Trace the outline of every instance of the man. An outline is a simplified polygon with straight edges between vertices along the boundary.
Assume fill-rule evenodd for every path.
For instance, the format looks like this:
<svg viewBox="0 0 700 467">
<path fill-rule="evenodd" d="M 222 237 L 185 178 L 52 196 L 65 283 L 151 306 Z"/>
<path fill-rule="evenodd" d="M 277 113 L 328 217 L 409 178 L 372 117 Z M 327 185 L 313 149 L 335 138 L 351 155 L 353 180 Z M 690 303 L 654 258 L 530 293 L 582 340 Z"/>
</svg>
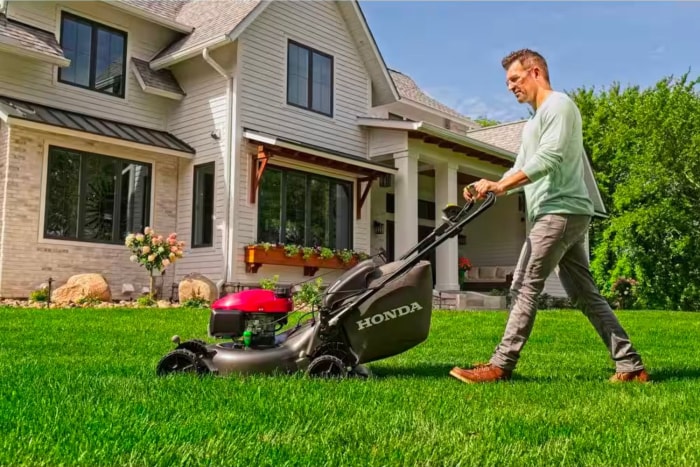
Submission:
<svg viewBox="0 0 700 467">
<path fill-rule="evenodd" d="M 487 364 L 478 364 L 470 369 L 454 368 L 449 374 L 464 382 L 473 383 L 506 380 L 510 378 L 534 324 L 538 296 L 542 292 L 546 278 L 559 266 L 559 277 L 568 295 L 585 314 L 604 342 L 616 366 L 616 373 L 609 379 L 614 382 L 631 381 L 647 381 L 649 377 L 639 356 L 606 300 L 600 294 L 591 276 L 584 240 L 593 214 L 593 205 L 584 181 L 584 156 L 581 115 L 575 104 L 566 94 L 552 90 L 546 60 L 538 53 L 527 48 L 512 53 L 503 59 L 507 86 L 519 102 L 530 104 L 535 112 L 523 129 L 521 147 L 513 167 L 497 182 L 483 179 L 473 184 L 474 194 L 465 186 L 464 199 L 483 198 L 489 190 L 498 196 L 522 187 L 526 198 L 529 219 L 534 223 L 524 245 L 515 271 L 512 287 L 513 304 L 503 337 Z"/>
</svg>

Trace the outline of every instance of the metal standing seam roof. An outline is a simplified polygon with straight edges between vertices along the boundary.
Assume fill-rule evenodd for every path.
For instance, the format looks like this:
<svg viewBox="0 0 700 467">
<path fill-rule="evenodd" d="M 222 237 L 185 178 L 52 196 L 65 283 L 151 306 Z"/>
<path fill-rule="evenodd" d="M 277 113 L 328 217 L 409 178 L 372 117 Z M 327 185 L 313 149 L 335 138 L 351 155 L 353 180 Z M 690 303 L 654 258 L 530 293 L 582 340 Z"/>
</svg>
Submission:
<svg viewBox="0 0 700 467">
<path fill-rule="evenodd" d="M 96 117 L 20 100 L 0 95 L 0 109 L 5 110 L 10 117 L 83 132 L 171 150 L 194 154 L 195 150 L 189 145 L 168 132 L 151 129 L 130 124 Z"/>
</svg>

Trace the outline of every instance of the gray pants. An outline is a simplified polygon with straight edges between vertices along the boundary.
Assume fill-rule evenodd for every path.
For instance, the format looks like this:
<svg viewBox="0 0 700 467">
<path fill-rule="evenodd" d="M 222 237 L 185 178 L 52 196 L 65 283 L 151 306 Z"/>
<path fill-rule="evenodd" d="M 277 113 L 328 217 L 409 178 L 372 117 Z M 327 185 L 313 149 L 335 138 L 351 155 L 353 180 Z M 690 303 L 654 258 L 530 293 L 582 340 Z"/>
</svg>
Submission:
<svg viewBox="0 0 700 467">
<path fill-rule="evenodd" d="M 543 289 L 546 278 L 559 266 L 559 277 L 569 297 L 583 312 L 594 327 L 606 346 L 618 372 L 636 371 L 643 368 L 642 361 L 606 300 L 601 296 L 590 273 L 588 255 L 584 243 L 590 220 L 590 216 L 549 214 L 537 219 L 523 247 L 514 274 L 512 289 L 512 307 L 504 334 L 490 361 L 493 365 L 510 370 L 514 370 L 521 352 L 531 333 L 537 309 L 537 298 Z"/>
</svg>

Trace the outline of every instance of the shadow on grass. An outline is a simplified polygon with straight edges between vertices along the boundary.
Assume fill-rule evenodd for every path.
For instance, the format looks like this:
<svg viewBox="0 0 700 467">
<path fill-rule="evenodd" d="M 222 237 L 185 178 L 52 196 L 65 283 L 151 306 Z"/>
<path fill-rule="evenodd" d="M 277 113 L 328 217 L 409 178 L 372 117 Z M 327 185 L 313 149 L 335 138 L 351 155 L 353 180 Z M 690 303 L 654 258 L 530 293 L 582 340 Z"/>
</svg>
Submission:
<svg viewBox="0 0 700 467">
<path fill-rule="evenodd" d="M 382 367 L 370 366 L 374 378 L 399 377 L 435 378 L 441 379 L 449 376 L 449 371 L 456 365 L 442 364 L 421 364 L 413 366 L 390 366 Z"/>
<path fill-rule="evenodd" d="M 652 381 L 659 382 L 672 380 L 695 379 L 700 379 L 700 368 L 685 368 L 681 369 L 665 368 L 656 370 L 651 368 L 648 370 Z"/>
</svg>

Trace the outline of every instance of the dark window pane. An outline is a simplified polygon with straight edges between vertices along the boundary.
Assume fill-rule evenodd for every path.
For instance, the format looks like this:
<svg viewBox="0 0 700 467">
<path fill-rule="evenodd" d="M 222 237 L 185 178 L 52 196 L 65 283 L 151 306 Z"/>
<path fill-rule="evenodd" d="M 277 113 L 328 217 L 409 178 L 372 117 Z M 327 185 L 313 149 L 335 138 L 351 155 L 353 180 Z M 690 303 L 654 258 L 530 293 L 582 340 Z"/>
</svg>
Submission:
<svg viewBox="0 0 700 467">
<path fill-rule="evenodd" d="M 288 101 L 293 104 L 306 107 L 308 104 L 309 56 L 309 52 L 305 49 L 290 43 L 288 49 L 288 80 L 287 84 L 288 90 Z"/>
<path fill-rule="evenodd" d="M 122 36 L 102 29 L 98 29 L 97 36 L 96 69 L 95 87 L 97 90 L 117 95 L 122 94 L 123 78 L 123 66 L 124 44 Z"/>
<path fill-rule="evenodd" d="M 117 168 L 115 159 L 100 157 L 93 154 L 83 158 L 86 165 L 86 179 L 84 200 L 85 200 L 84 220 L 81 238 L 87 240 L 111 241 L 113 235 L 115 199 L 115 173 Z"/>
<path fill-rule="evenodd" d="M 213 163 L 209 163 L 195 167 L 194 174 L 193 235 L 193 247 L 213 245 L 213 227 L 215 176 L 215 167 Z"/>
<path fill-rule="evenodd" d="M 63 150 L 53 150 L 49 157 L 47 177 L 47 195 L 45 207 L 45 222 L 44 235 L 48 238 L 68 238 L 73 239 L 77 238 L 78 214 L 78 207 L 80 196 L 80 185 L 81 159 L 79 154 Z"/>
<path fill-rule="evenodd" d="M 62 36 L 61 41 L 65 56 L 72 61 L 68 68 L 59 70 L 61 80 L 87 87 L 90 85 L 91 50 L 92 40 L 92 28 L 88 25 L 74 20 L 70 18 L 64 18 Z"/>
<path fill-rule="evenodd" d="M 318 54 L 314 54 L 313 59 L 312 78 L 313 76 L 312 101 L 312 109 L 327 114 L 331 113 L 332 90 L 331 69 L 332 63 L 329 57 Z"/>
<path fill-rule="evenodd" d="M 344 248 L 352 248 L 352 184 L 348 182 L 287 169 L 267 167 L 263 175 L 258 197 L 258 242 L 264 242 L 294 244 L 306 246 L 322 246 L 339 249 Z M 279 228 L 284 224 L 284 229 Z"/>
<path fill-rule="evenodd" d="M 258 200 L 259 211 L 258 212 L 258 241 L 263 242 L 276 243 L 280 242 L 281 212 L 281 188 L 282 172 L 271 168 L 267 168 L 264 173 L 259 187 Z"/>
<path fill-rule="evenodd" d="M 111 157 L 51 147 L 49 151 L 44 233 L 47 238 L 90 241 L 105 243 L 121 243 L 129 232 L 141 231 L 150 221 L 151 168 L 149 164 L 138 163 Z"/>
<path fill-rule="evenodd" d="M 146 165 L 122 161 L 121 178 L 120 207 L 120 217 L 119 240 L 124 240 L 128 233 L 135 232 L 142 232 L 145 227 L 149 224 L 150 214 L 150 204 L 151 180 L 150 167 Z"/>
<path fill-rule="evenodd" d="M 285 229 L 283 243 L 290 244 L 305 245 L 306 223 L 306 175 L 296 172 L 288 172 L 286 176 L 285 192 L 286 208 L 285 212 L 286 216 Z"/>
</svg>

